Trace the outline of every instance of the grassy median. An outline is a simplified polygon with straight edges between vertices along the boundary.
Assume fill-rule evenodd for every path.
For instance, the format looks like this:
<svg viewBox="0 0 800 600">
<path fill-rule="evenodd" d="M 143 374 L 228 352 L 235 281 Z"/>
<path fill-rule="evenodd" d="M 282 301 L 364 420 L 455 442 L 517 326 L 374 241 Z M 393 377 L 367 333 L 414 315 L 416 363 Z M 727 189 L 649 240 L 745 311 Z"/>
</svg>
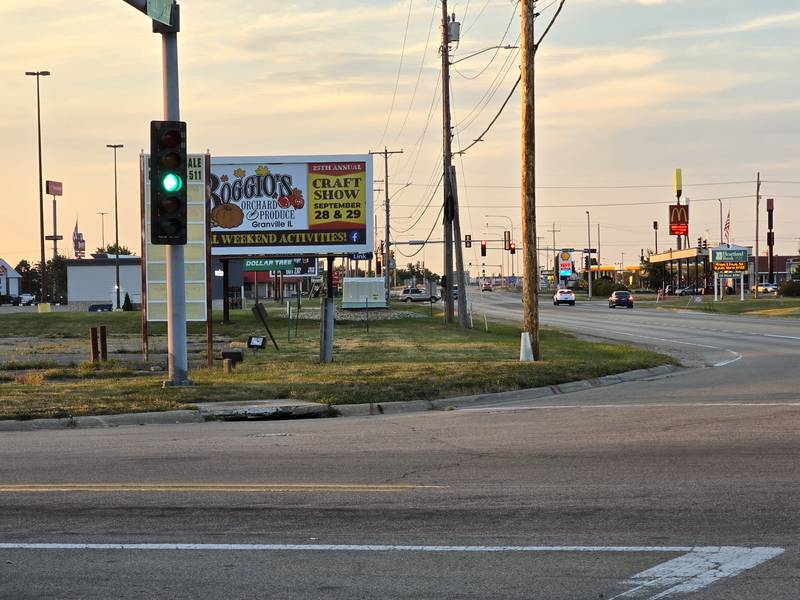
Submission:
<svg viewBox="0 0 800 600">
<path fill-rule="evenodd" d="M 14 419 L 183 409 L 195 402 L 235 400 L 293 399 L 335 404 L 431 399 L 550 385 L 673 362 L 670 357 L 621 345 L 586 342 L 555 330 L 544 330 L 540 336 L 544 360 L 535 364 L 518 362 L 520 330 L 515 326 L 490 323 L 490 330 L 462 330 L 457 326 L 444 327 L 439 319 L 419 310 L 418 317 L 394 320 L 370 320 L 368 332 L 366 322 L 336 322 L 334 364 L 319 365 L 319 322 L 300 321 L 298 335 L 287 342 L 286 322 L 275 317 L 273 331 L 281 348 L 279 353 L 271 347 L 263 351 L 246 351 L 246 359 L 232 375 L 223 375 L 220 369 L 194 368 L 191 374 L 195 386 L 178 389 L 161 389 L 164 373 L 150 373 L 150 366 L 137 361 L 138 357 L 118 356 L 102 366 L 79 361 L 75 365 L 57 366 L 39 354 L 34 362 L 21 359 L 0 363 L 0 419 Z M 0 331 L 13 331 L 15 336 L 36 334 L 56 338 L 85 333 L 90 324 L 107 324 L 112 335 L 109 344 L 112 358 L 116 347 L 135 342 L 139 314 L 119 313 L 103 316 L 68 313 L 48 315 L 0 315 Z M 215 325 L 215 355 L 232 340 L 244 341 L 248 335 L 262 333 L 249 312 L 233 312 L 233 325 Z M 194 351 L 189 360 L 204 363 L 204 352 Z M 165 344 L 157 335 L 152 344 Z M 195 343 L 199 335 L 189 336 Z"/>
<path fill-rule="evenodd" d="M 692 297 L 670 297 L 658 303 L 652 302 L 640 302 L 639 307 L 666 309 L 693 310 L 717 314 L 768 317 L 800 318 L 800 298 L 790 297 L 781 298 L 769 295 L 762 296 L 757 299 L 748 296 L 744 301 L 740 300 L 738 295 L 727 295 L 722 301 L 714 302 L 712 296 L 704 296 L 702 302 L 696 304 Z"/>
</svg>

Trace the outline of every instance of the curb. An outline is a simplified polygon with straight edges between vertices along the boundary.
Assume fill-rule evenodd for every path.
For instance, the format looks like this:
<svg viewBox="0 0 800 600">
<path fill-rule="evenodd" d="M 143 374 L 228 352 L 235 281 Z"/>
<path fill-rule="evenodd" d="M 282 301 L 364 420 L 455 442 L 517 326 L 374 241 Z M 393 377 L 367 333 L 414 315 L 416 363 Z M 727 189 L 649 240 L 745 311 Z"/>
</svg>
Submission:
<svg viewBox="0 0 800 600">
<path fill-rule="evenodd" d="M 429 410 L 449 410 L 466 407 L 479 403 L 494 402 L 499 403 L 537 399 L 639 380 L 668 375 L 685 368 L 674 365 L 661 365 L 647 369 L 642 369 L 610 375 L 598 378 L 565 383 L 556 385 L 494 393 L 490 393 L 433 400 L 344 405 L 333 405 L 332 407 L 340 416 L 366 416 L 384 414 L 399 414 Z"/>
<path fill-rule="evenodd" d="M 209 421 L 242 421 L 291 419 L 333 416 L 365 416 L 385 414 L 401 414 L 432 410 L 449 410 L 470 406 L 477 403 L 519 401 L 537 399 L 655 377 L 664 376 L 684 368 L 674 365 L 663 365 L 656 367 L 625 372 L 593 379 L 570 382 L 551 386 L 433 400 L 419 400 L 398 402 L 339 405 L 298 405 L 290 403 L 265 407 L 242 407 L 225 411 L 199 410 L 181 410 L 67 418 L 35 419 L 23 421 L 15 420 L 0 420 L 0 432 L 103 428 L 110 428 L 129 425 L 202 423 Z"/>
</svg>

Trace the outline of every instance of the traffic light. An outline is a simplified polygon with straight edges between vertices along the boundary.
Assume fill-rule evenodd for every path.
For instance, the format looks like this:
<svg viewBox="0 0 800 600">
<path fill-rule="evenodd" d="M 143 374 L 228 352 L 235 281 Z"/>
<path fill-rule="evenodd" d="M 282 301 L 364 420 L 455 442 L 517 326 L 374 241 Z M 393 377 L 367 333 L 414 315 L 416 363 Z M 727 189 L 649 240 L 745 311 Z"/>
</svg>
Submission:
<svg viewBox="0 0 800 600">
<path fill-rule="evenodd" d="M 504 231 L 504 249 L 506 250 L 510 250 L 511 238 L 511 232 L 509 231 Z"/>
<path fill-rule="evenodd" d="M 161 245 L 185 245 L 187 241 L 187 160 L 186 123 L 179 121 L 151 121 L 151 151 L 150 164 L 151 202 L 151 243 Z"/>
<path fill-rule="evenodd" d="M 697 248 L 702 248 L 702 237 L 698 237 L 697 240 Z"/>
<path fill-rule="evenodd" d="M 485 257 L 487 253 L 487 244 L 486 240 L 482 240 L 481 243 L 481 256 L 483 256 Z"/>
<path fill-rule="evenodd" d="M 390 256 L 391 260 L 394 260 L 395 258 L 395 252 L 394 250 L 390 250 Z"/>
<path fill-rule="evenodd" d="M 472 240 L 471 235 L 465 235 L 464 238 L 464 242 L 465 248 L 471 248 L 472 244 Z"/>
<path fill-rule="evenodd" d="M 376 259 L 376 275 L 381 277 L 382 273 L 382 262 L 381 260 L 378 256 Z"/>
<path fill-rule="evenodd" d="M 703 249 L 708 249 L 708 240 L 706 239 L 704 240 L 703 241 Z"/>
<path fill-rule="evenodd" d="M 384 242 L 385 241 L 381 240 L 380 245 L 380 255 L 384 255 Z"/>
<path fill-rule="evenodd" d="M 516 243 L 514 242 L 510 242 L 509 247 L 510 254 L 514 255 L 516 252 Z"/>
</svg>

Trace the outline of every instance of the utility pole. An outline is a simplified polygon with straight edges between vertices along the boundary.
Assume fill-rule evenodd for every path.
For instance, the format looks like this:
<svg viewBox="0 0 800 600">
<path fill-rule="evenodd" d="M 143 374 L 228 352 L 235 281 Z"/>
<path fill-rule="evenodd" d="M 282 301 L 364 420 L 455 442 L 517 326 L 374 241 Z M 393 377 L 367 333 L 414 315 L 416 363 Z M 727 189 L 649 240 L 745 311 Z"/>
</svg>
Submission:
<svg viewBox="0 0 800 600">
<path fill-rule="evenodd" d="M 600 225 L 598 222 L 597 227 L 597 261 L 598 267 L 599 267 L 601 263 L 600 250 Z"/>
<path fill-rule="evenodd" d="M 553 234 L 553 239 L 551 251 L 553 258 L 553 269 L 554 277 L 556 281 L 560 282 L 560 275 L 558 271 L 558 262 L 556 259 L 556 252 L 557 254 L 556 245 L 556 236 L 555 234 L 561 232 L 555 228 L 556 223 L 553 223 L 553 228 L 547 231 Z"/>
<path fill-rule="evenodd" d="M 759 226 L 760 204 L 760 189 L 761 185 L 760 174 L 760 170 L 757 174 L 756 195 L 755 246 L 754 269 L 754 280 L 751 285 L 753 286 L 754 292 L 754 298 L 758 299 L 759 269 Z"/>
<path fill-rule="evenodd" d="M 447 325 L 453 322 L 454 316 L 453 285 L 454 285 L 453 270 L 453 209 L 451 183 L 451 164 L 452 146 L 450 100 L 450 65 L 449 54 L 450 32 L 450 23 L 447 0 L 442 0 L 441 45 L 443 109 L 443 198 L 444 276 L 446 285 L 443 291 L 444 299 L 444 321 Z M 467 290 L 461 289 L 458 296 L 464 295 Z"/>
<path fill-rule="evenodd" d="M 390 279 L 390 261 L 391 257 L 390 248 L 390 205 L 388 177 L 388 156 L 394 154 L 402 154 L 404 150 L 390 151 L 385 147 L 384 151 L 380 152 L 368 152 L 372 155 L 377 154 L 383 155 L 384 159 L 385 173 L 384 183 L 385 201 L 385 224 L 384 273 L 385 299 L 387 307 L 389 306 L 391 284 Z"/>
<path fill-rule="evenodd" d="M 591 236 L 590 215 L 589 211 L 586 211 L 587 221 L 588 252 L 587 264 L 588 278 L 588 292 L 589 300 L 592 300 L 592 267 L 591 263 L 592 259 Z"/>
<path fill-rule="evenodd" d="M 534 35 L 534 21 L 536 17 L 535 0 L 521 0 L 521 144 L 522 150 L 521 163 L 521 186 L 522 242 L 524 250 L 524 262 L 525 280 L 523 298 L 524 305 L 520 360 L 529 361 L 540 360 L 538 297 L 539 275 L 537 256 L 536 210 L 535 135 L 535 53 L 562 10 L 565 0 L 561 0 L 549 23 L 537 41 Z"/>
<path fill-rule="evenodd" d="M 116 298 L 116 309 L 121 309 L 120 291 L 120 273 L 119 250 L 119 237 L 118 214 L 117 166 L 117 150 L 124 147 L 122 144 L 107 144 L 107 148 L 113 149 L 114 157 L 114 196 L 115 218 L 115 272 L 116 280 L 115 284 Z"/>
<path fill-rule="evenodd" d="M 40 264 L 41 270 L 40 285 L 40 302 L 46 302 L 46 270 L 44 217 L 43 194 L 42 153 L 41 122 L 40 83 L 40 77 L 45 76 L 50 76 L 50 71 L 29 71 L 25 72 L 25 76 L 36 76 L 37 125 L 38 153 L 39 198 L 40 236 Z"/>
</svg>

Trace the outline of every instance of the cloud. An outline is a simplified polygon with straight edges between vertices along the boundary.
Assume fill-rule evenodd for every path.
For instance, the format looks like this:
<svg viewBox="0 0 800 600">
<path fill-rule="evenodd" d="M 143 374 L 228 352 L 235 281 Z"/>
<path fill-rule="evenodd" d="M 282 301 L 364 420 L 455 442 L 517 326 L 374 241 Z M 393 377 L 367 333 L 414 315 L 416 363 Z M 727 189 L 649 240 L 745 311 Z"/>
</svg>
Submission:
<svg viewBox="0 0 800 600">
<path fill-rule="evenodd" d="M 721 35 L 727 35 L 750 32 L 768 29 L 773 29 L 800 24 L 800 11 L 769 15 L 726 26 L 680 31 L 675 31 L 653 35 L 645 38 L 650 40 L 684 38 L 691 37 L 703 37 Z"/>
</svg>

